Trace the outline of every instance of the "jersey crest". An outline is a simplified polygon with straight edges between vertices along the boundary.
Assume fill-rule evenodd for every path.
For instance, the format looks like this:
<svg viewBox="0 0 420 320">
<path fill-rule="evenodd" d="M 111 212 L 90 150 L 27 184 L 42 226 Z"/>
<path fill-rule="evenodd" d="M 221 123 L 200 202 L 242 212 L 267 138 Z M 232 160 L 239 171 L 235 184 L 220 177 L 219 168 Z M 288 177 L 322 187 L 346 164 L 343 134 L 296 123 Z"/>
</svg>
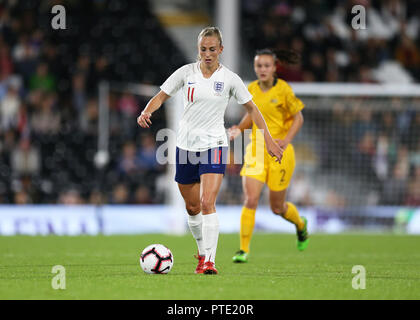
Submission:
<svg viewBox="0 0 420 320">
<path fill-rule="evenodd" d="M 216 81 L 214 83 L 214 89 L 217 94 L 219 94 L 223 91 L 224 87 L 224 82 Z"/>
</svg>

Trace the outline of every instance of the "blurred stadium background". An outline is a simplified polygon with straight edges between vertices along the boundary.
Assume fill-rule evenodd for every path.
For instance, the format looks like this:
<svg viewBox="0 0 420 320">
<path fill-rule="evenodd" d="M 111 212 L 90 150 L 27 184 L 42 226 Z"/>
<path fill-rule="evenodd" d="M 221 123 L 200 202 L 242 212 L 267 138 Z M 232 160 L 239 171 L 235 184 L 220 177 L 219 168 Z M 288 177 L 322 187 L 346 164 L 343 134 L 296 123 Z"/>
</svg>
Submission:
<svg viewBox="0 0 420 320">
<path fill-rule="evenodd" d="M 0 204 L 0 235 L 23 234 L 45 234 L 185 232 L 185 216 L 173 176 L 173 166 L 158 164 L 155 155 L 161 142 L 155 142 L 160 129 L 175 128 L 180 106 L 175 97 L 153 115 L 153 127 L 147 131 L 137 126 L 136 119 L 150 97 L 170 74 L 179 67 L 196 59 L 196 38 L 202 27 L 216 24 L 223 31 L 225 50 L 221 61 L 247 81 L 254 81 L 252 62 L 255 51 L 262 48 L 291 49 L 301 53 L 301 63 L 292 66 L 278 65 L 278 76 L 289 82 L 306 106 L 304 110 L 305 123 L 294 143 L 297 154 L 297 166 L 288 196 L 308 218 L 313 232 L 337 232 L 353 230 L 420 233 L 420 8 L 418 1 L 284 0 L 160 0 L 148 1 L 108 0 L 81 1 L 3 0 L 0 4 Z M 222 232 L 238 232 L 242 193 L 240 165 L 232 162 L 228 167 L 218 201 Z M 261 199 L 256 228 L 262 231 L 294 232 L 292 226 L 271 215 L 266 191 Z M 353 30 L 351 8 L 358 4 L 366 7 L 366 30 Z M 66 8 L 66 30 L 53 30 L 51 8 L 58 4 Z M 226 114 L 226 127 L 238 122 L 244 112 L 243 107 L 232 104 Z"/>
</svg>

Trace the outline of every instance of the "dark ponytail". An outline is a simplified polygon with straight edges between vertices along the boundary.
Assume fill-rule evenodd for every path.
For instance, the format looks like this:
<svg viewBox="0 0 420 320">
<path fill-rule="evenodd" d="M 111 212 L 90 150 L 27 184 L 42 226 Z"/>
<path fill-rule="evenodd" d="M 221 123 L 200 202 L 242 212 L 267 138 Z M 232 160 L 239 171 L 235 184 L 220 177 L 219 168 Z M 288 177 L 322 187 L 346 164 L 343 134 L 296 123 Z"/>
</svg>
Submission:
<svg viewBox="0 0 420 320">
<path fill-rule="evenodd" d="M 300 56 L 297 52 L 290 50 L 281 49 L 273 51 L 272 49 L 266 48 L 265 49 L 257 50 L 255 56 L 264 55 L 269 55 L 273 57 L 275 61 L 279 60 L 278 61 L 289 64 L 295 64 L 299 62 L 300 60 Z"/>
<path fill-rule="evenodd" d="M 289 64 L 297 64 L 300 60 L 300 56 L 297 52 L 290 50 L 281 49 L 276 51 L 276 55 L 279 61 Z"/>
</svg>

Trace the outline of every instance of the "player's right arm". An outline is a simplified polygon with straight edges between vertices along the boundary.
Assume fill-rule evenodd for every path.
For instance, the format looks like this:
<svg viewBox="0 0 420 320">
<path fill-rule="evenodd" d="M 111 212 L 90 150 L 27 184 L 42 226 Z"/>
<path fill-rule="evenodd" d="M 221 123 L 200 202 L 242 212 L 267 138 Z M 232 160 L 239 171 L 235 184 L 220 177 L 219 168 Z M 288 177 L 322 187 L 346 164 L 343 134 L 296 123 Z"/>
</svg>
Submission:
<svg viewBox="0 0 420 320">
<path fill-rule="evenodd" d="M 176 93 L 183 86 L 185 73 L 189 65 L 184 66 L 179 68 L 164 82 L 160 88 L 161 90 L 150 100 L 141 114 L 137 119 L 137 123 L 144 128 L 148 128 L 152 123 L 150 119 L 153 112 L 159 109 L 165 101 Z"/>
<path fill-rule="evenodd" d="M 159 109 L 162 105 L 170 96 L 163 91 L 161 89 L 153 98 L 152 97 L 138 118 L 137 117 L 137 122 L 141 127 L 145 128 L 149 128 L 152 123 L 150 119 L 153 112 L 154 112 Z"/>
</svg>

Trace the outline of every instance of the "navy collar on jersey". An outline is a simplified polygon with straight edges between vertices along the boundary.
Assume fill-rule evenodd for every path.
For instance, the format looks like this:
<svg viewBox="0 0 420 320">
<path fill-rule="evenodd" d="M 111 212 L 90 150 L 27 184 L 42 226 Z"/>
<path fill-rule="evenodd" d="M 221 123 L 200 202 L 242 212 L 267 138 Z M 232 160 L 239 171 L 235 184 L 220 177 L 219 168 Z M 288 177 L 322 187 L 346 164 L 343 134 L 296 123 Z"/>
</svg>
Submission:
<svg viewBox="0 0 420 320">
<path fill-rule="evenodd" d="M 278 80 L 277 76 L 276 78 L 275 76 L 273 82 L 272 87 L 275 87 L 276 83 L 277 85 Z M 261 89 L 261 87 L 260 80 L 259 82 L 258 80 L 258 84 Z"/>
</svg>

